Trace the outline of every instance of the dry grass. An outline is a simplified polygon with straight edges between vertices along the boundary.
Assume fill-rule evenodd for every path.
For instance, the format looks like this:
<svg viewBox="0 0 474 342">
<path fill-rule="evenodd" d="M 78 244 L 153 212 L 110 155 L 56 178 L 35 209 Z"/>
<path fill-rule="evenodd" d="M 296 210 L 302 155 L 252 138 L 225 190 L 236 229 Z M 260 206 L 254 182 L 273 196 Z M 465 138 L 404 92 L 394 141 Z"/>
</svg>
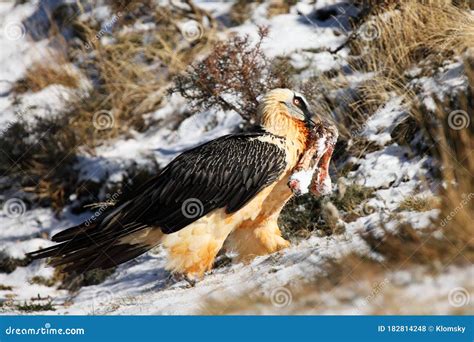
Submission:
<svg viewBox="0 0 474 342">
<path fill-rule="evenodd" d="M 156 109 L 161 103 L 165 94 L 165 90 L 171 78 L 181 72 L 199 54 L 204 52 L 212 42 L 215 34 L 215 21 L 209 14 L 188 1 L 182 6 L 172 3 L 168 6 L 158 6 L 145 2 L 125 1 L 120 9 L 108 20 L 114 22 L 112 35 L 114 39 L 113 44 L 104 44 L 97 36 L 105 35 L 97 24 L 89 22 L 81 23 L 84 34 L 84 51 L 75 53 L 86 61 L 82 64 L 86 71 L 95 73 L 100 77 L 95 91 L 102 95 L 96 110 L 105 109 L 113 112 L 116 120 L 122 122 L 111 130 L 124 133 L 130 125 L 139 129 L 144 129 L 142 115 Z M 154 25 L 131 31 L 128 26 L 136 24 L 143 24 L 142 17 L 146 17 Z"/>
<path fill-rule="evenodd" d="M 77 164 L 77 156 L 85 151 L 93 154 L 93 148 L 104 141 L 129 132 L 131 128 L 138 130 L 147 129 L 142 115 L 159 107 L 171 79 L 199 54 L 204 52 L 212 41 L 215 31 L 215 22 L 208 14 L 187 1 L 181 6 L 175 4 L 165 7 L 134 1 L 113 4 L 115 11 L 109 19 L 113 24 L 110 32 L 101 32 L 99 23 L 82 21 L 81 17 L 75 16 L 71 23 L 80 33 L 85 45 L 71 44 L 52 35 L 55 41 L 65 43 L 62 50 L 68 52 L 67 56 L 51 56 L 45 61 L 33 65 L 28 71 L 24 80 L 16 85 L 16 92 L 37 91 L 53 83 L 77 88 L 77 80 L 67 67 L 66 61 L 72 61 L 94 86 L 88 93 L 69 100 L 63 111 L 32 123 L 20 121 L 10 125 L 0 139 L 3 149 L 8 152 L 0 155 L 0 172 L 15 179 L 22 189 L 35 194 L 34 200 L 43 205 L 52 206 L 57 212 L 70 202 L 70 195 L 76 194 L 80 202 L 97 201 L 100 185 L 79 181 L 78 170 L 73 167 Z M 197 37 L 190 37 L 183 25 L 190 22 L 201 30 Z M 155 24 L 141 30 L 131 30 L 126 28 L 136 24 L 143 25 L 143 19 Z M 113 37 L 110 44 L 104 44 L 100 38 L 106 35 Z M 56 30 L 51 30 L 51 34 L 57 34 Z"/>
<path fill-rule="evenodd" d="M 440 202 L 439 206 L 441 213 L 430 229 L 420 232 L 405 224 L 401 225 L 396 232 L 386 230 L 383 238 L 371 232 L 364 233 L 364 238 L 371 248 L 385 257 L 388 262 L 401 264 L 412 263 L 417 263 L 434 266 L 453 264 L 468 264 L 474 262 L 474 202 L 474 162 L 471 156 L 474 149 L 474 131 L 472 123 L 468 124 L 468 118 L 472 118 L 474 113 L 474 70 L 471 62 L 466 61 L 466 73 L 469 77 L 470 83 L 465 93 L 454 94 L 443 102 L 438 101 L 436 110 L 432 112 L 420 104 L 414 107 L 413 114 L 418 120 L 424 130 L 426 138 L 432 143 L 430 151 L 434 158 L 440 171 L 439 182 L 445 186 L 439 186 L 440 196 Z M 467 121 L 453 121 L 449 115 L 456 111 L 460 111 L 461 118 Z M 410 202 L 410 206 L 420 207 L 419 203 Z M 462 124 L 455 126 L 455 122 Z M 422 202 L 421 207 L 426 207 Z M 403 204 L 407 205 L 406 200 Z"/>
<path fill-rule="evenodd" d="M 61 209 L 68 200 L 69 194 L 74 193 L 77 180 L 77 171 L 73 170 L 76 162 L 76 149 L 79 144 L 75 132 L 68 128 L 68 117 L 59 118 L 52 117 L 37 122 L 34 126 L 23 123 L 15 123 L 0 138 L 4 153 L 0 154 L 0 170 L 2 174 L 10 176 L 17 180 L 24 188 L 24 190 L 36 193 L 38 203 L 51 206 L 57 210 Z"/>
<path fill-rule="evenodd" d="M 54 278 L 46 278 L 42 276 L 33 276 L 29 281 L 30 284 L 35 284 L 42 285 L 46 286 L 51 287 L 55 285 L 56 281 Z"/>
<path fill-rule="evenodd" d="M 26 300 L 23 304 L 19 304 L 15 306 L 16 310 L 29 313 L 43 311 L 55 311 L 55 308 L 53 304 L 52 305 L 52 300 L 49 300 L 49 301 L 42 303 L 30 301 L 31 302 L 26 302 Z"/>
<path fill-rule="evenodd" d="M 414 211 L 421 212 L 430 210 L 438 207 L 438 201 L 433 197 L 411 195 L 405 198 L 399 206 L 399 210 L 404 211 Z"/>
<path fill-rule="evenodd" d="M 51 62 L 35 62 L 27 69 L 24 77 L 16 82 L 12 87 L 12 92 L 16 94 L 21 94 L 29 91 L 34 92 L 40 91 L 48 86 L 53 84 L 60 85 L 73 89 L 79 87 L 78 75 L 67 65 L 58 63 L 51 58 Z"/>
<path fill-rule="evenodd" d="M 454 54 L 458 55 L 474 45 L 474 16 L 468 11 L 459 8 L 447 2 L 434 1 L 430 2 L 422 2 L 414 0 L 403 0 L 387 6 L 376 7 L 371 16 L 358 30 L 363 39 L 354 40 L 352 46 L 356 52 L 362 54 L 366 70 L 379 72 L 386 76 L 396 80 L 409 68 L 415 64 L 427 59 L 438 64 Z"/>
<path fill-rule="evenodd" d="M 309 195 L 305 196 L 293 197 L 284 208 L 281 213 L 278 221 L 284 236 L 289 239 L 300 238 L 306 238 L 314 234 L 321 236 L 329 236 L 335 234 L 340 234 L 344 232 L 344 227 L 341 226 L 341 219 L 346 222 L 350 222 L 359 217 L 369 214 L 364 212 L 364 208 L 360 208 L 363 203 L 373 196 L 374 189 L 354 184 L 347 186 L 339 183 L 339 191 L 328 198 L 316 198 Z"/>
<path fill-rule="evenodd" d="M 229 18 L 231 25 L 237 26 L 242 24 L 251 17 L 252 10 L 255 9 L 256 5 L 262 2 L 264 0 L 259 0 L 254 3 L 244 0 L 237 0 L 233 4 L 229 14 Z"/>
<path fill-rule="evenodd" d="M 402 202 L 400 209 L 422 211 L 438 207 L 442 213 L 429 229 L 417 230 L 408 224 L 400 224 L 397 230 L 385 229 L 382 236 L 373 230 L 362 233 L 362 237 L 373 251 L 384 257 L 383 266 L 390 269 L 399 268 L 404 269 L 418 265 L 428 266 L 430 271 L 440 272 L 450 265 L 471 265 L 474 259 L 474 161 L 471 154 L 474 149 L 474 125 L 465 123 L 474 117 L 474 62 L 472 57 L 467 59 L 465 70 L 470 82 L 466 92 L 454 94 L 437 103 L 437 108 L 433 113 L 418 103 L 416 89 L 406 90 L 407 79 L 403 72 L 414 66 L 422 67 L 424 75 L 431 75 L 442 60 L 447 60 L 454 55 L 467 54 L 468 48 L 473 46 L 474 21 L 471 14 L 449 4 L 425 5 L 412 1 L 404 1 L 403 4 L 385 5 L 389 12 L 379 11 L 379 17 L 371 17 L 380 33 L 379 38 L 369 42 L 359 39 L 351 43 L 359 49 L 367 63 L 352 63 L 354 70 L 375 72 L 375 77 L 360 87 L 356 93 L 342 92 L 331 98 L 328 94 L 346 86 L 344 78 L 341 74 L 334 78 L 319 76 L 318 81 L 306 85 L 310 91 L 312 86 L 315 96 L 308 96 L 316 99 L 319 113 L 345 113 L 347 117 L 341 121 L 342 139 L 357 140 L 356 136 L 367 119 L 379 106 L 395 95 L 401 95 L 407 108 L 413 107 L 409 117 L 404 118 L 392 133 L 392 138 L 401 144 L 410 145 L 416 133 L 422 130 L 431 150 L 422 152 L 433 156 L 439 172 L 434 172 L 439 183 L 445 185 L 438 188 L 440 199 L 409 197 Z M 453 129 L 449 124 L 452 111 L 460 111 L 465 126 L 461 129 Z M 372 263 L 362 270 L 351 263 L 350 274 L 364 274 L 365 269 L 372 269 L 383 273 L 382 264 Z M 361 156 L 362 148 L 348 149 L 349 154 Z M 345 260 L 337 260 L 333 266 L 335 274 Z M 388 296 L 384 300 L 392 308 L 384 313 L 397 308 Z M 331 282 L 328 288 L 334 288 L 340 284 Z M 294 297 L 304 292 L 295 289 Z M 309 288 L 309 291 L 318 292 L 319 288 Z M 252 302 L 259 303 L 255 298 L 250 298 Z"/>
<path fill-rule="evenodd" d="M 349 81 L 343 72 L 339 72 L 334 75 L 317 75 L 300 86 L 302 90 L 312 101 L 312 106 L 319 115 L 336 118 L 341 140 L 348 141 L 357 137 L 364 127 L 365 122 L 378 109 L 394 96 L 400 96 L 408 107 L 416 96 L 416 90 L 408 87 L 406 71 L 415 65 L 421 67 L 423 76 L 430 76 L 445 60 L 474 47 L 474 17 L 470 12 L 446 2 L 434 1 L 430 3 L 413 0 L 373 2 L 370 6 L 370 15 L 361 20 L 356 29 L 358 33 L 351 36 L 347 42 L 353 53 L 347 60 L 350 69 L 356 72 L 372 73 L 370 79 L 362 82 L 354 89 L 348 89 Z M 363 154 L 367 145 L 361 142 L 359 151 Z"/>
</svg>

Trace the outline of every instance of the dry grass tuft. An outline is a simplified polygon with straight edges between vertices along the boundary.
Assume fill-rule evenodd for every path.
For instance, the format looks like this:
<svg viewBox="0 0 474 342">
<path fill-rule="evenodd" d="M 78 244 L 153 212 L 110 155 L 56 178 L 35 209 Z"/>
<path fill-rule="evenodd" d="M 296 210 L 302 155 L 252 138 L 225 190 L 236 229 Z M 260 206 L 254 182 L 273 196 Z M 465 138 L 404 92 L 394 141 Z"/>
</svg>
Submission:
<svg viewBox="0 0 474 342">
<path fill-rule="evenodd" d="M 405 198 L 399 206 L 399 210 L 404 211 L 415 211 L 419 212 L 428 211 L 437 207 L 437 203 L 436 199 L 432 197 L 418 196 L 413 195 Z"/>
<path fill-rule="evenodd" d="M 53 63 L 36 62 L 27 69 L 24 77 L 16 82 L 12 87 L 11 91 L 16 94 L 22 94 L 29 91 L 34 92 L 40 91 L 48 86 L 53 84 L 60 85 L 73 89 L 79 86 L 78 76 L 68 65 Z"/>
<path fill-rule="evenodd" d="M 234 26 L 240 25 L 242 24 L 251 17 L 252 10 L 254 9 L 256 5 L 262 2 L 263 0 L 256 1 L 256 4 L 245 0 L 238 0 L 234 2 L 231 8 L 229 15 L 230 24 Z"/>
<path fill-rule="evenodd" d="M 414 0 L 405 0 L 386 6 L 375 6 L 371 17 L 359 29 L 362 39 L 354 40 L 352 46 L 356 54 L 360 54 L 367 70 L 380 72 L 384 75 L 396 79 L 415 64 L 428 59 L 432 62 L 440 63 L 454 54 L 460 54 L 474 45 L 474 16 L 468 11 L 459 8 L 448 2 L 422 2 Z"/>
<path fill-rule="evenodd" d="M 270 0 L 269 5 L 268 3 L 267 15 L 269 18 L 278 15 L 280 15 L 289 13 L 291 6 L 295 5 L 299 1 L 295 0 Z"/>
</svg>

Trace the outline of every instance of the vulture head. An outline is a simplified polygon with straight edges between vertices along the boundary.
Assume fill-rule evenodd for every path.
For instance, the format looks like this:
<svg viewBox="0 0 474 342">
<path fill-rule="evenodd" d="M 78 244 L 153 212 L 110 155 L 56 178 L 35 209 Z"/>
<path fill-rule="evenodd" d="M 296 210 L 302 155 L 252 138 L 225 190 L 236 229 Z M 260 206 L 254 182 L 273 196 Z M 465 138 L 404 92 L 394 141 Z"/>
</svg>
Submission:
<svg viewBox="0 0 474 342">
<path fill-rule="evenodd" d="M 261 126 L 266 130 L 274 134 L 286 137 L 290 135 L 307 134 L 307 131 L 313 127 L 312 114 L 309 109 L 309 104 L 302 94 L 288 89 L 277 88 L 270 91 L 265 94 L 260 102 L 259 109 L 259 116 L 261 120 Z"/>
</svg>

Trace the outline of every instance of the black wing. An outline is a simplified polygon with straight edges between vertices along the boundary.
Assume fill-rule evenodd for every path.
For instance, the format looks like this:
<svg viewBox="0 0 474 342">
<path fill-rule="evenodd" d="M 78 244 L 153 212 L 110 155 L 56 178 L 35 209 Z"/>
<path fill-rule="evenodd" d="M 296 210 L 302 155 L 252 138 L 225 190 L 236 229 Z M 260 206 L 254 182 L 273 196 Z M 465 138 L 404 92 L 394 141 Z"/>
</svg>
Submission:
<svg viewBox="0 0 474 342">
<path fill-rule="evenodd" d="M 227 213 L 235 212 L 244 206 L 261 190 L 279 178 L 286 166 L 285 151 L 274 144 L 257 140 L 263 136 L 271 136 L 267 133 L 251 133 L 225 136 L 204 144 L 185 152 L 177 157 L 155 177 L 149 180 L 131 199 L 123 200 L 92 221 L 87 221 L 77 226 L 65 230 L 53 236 L 52 240 L 61 243 L 45 249 L 30 253 L 30 257 L 37 259 L 51 256 L 56 257 L 55 265 L 72 263 L 71 269 L 79 269 L 87 264 L 92 268 L 103 268 L 112 266 L 128 260 L 144 252 L 154 245 L 127 245 L 119 244 L 120 239 L 150 227 L 160 227 L 163 232 L 169 234 L 180 230 L 215 209 L 224 207 Z M 106 258 L 100 257 L 106 249 Z M 278 137 L 272 136 L 276 139 L 284 139 Z"/>
<path fill-rule="evenodd" d="M 123 210 L 123 223 L 138 222 L 161 227 L 164 233 L 173 233 L 183 228 L 216 208 L 226 208 L 226 213 L 232 213 L 240 209 L 260 191 L 278 178 L 286 167 L 285 151 L 274 144 L 258 140 L 264 133 L 254 134 L 228 135 L 197 147 L 182 154 L 172 161 L 157 177 L 146 184 L 142 193 L 136 196 Z"/>
</svg>

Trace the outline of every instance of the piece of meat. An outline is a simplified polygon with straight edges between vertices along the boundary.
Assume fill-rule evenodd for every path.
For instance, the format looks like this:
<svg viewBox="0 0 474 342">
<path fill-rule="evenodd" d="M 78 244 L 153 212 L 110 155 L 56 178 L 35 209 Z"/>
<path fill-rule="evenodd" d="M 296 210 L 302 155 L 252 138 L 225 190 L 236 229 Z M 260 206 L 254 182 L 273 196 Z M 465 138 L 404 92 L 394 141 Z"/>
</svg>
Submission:
<svg viewBox="0 0 474 342">
<path fill-rule="evenodd" d="M 330 162 L 338 136 L 338 131 L 336 127 L 330 123 L 321 121 L 314 128 L 310 134 L 310 140 L 307 148 L 304 152 L 298 164 L 294 169 L 294 171 L 290 177 L 288 184 L 293 193 L 298 196 L 310 192 L 316 196 L 323 196 L 329 194 L 332 190 L 332 186 L 328 171 Z"/>
</svg>

